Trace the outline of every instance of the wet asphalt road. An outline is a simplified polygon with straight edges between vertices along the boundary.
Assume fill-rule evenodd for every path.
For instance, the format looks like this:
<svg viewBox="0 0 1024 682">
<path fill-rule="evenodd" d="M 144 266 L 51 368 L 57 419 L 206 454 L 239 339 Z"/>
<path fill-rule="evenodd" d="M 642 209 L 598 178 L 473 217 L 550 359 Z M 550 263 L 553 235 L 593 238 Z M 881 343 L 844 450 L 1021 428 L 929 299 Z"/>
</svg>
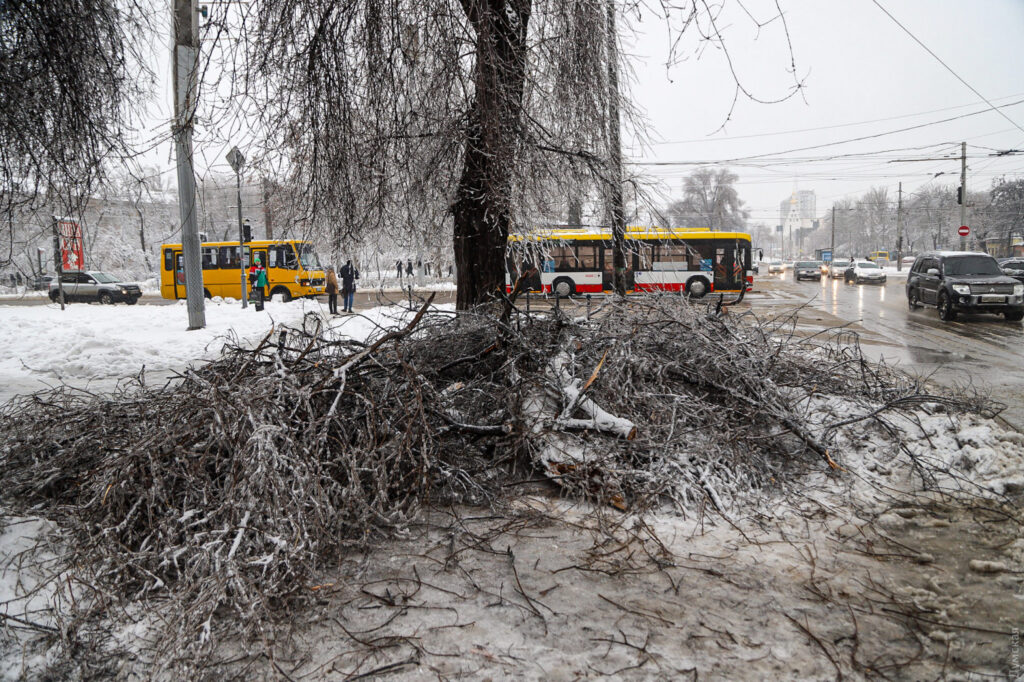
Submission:
<svg viewBox="0 0 1024 682">
<path fill-rule="evenodd" d="M 1003 417 L 1019 430 L 1024 431 L 1024 326 L 1020 323 L 1007 323 L 1002 316 L 961 314 L 955 322 L 947 323 L 940 320 L 935 309 L 926 307 L 910 312 L 907 303 L 904 277 L 890 277 L 886 285 L 846 284 L 841 280 L 793 282 L 791 271 L 781 274 L 756 277 L 756 294 L 749 299 L 753 308 L 787 310 L 806 305 L 799 315 L 800 327 L 811 329 L 833 327 L 848 324 L 861 334 L 862 347 L 867 355 L 945 385 L 971 385 L 990 392 L 992 397 L 1008 405 Z"/>
</svg>

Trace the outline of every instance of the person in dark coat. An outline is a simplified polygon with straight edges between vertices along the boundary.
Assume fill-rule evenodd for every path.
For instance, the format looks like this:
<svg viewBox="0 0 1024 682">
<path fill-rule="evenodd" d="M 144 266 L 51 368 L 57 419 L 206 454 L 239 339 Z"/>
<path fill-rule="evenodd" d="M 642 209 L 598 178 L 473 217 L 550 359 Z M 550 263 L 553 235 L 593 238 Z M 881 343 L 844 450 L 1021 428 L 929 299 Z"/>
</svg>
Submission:
<svg viewBox="0 0 1024 682">
<path fill-rule="evenodd" d="M 337 297 L 339 286 L 338 279 L 333 266 L 327 266 L 326 285 L 325 289 L 328 296 L 329 313 L 333 315 L 338 315 L 337 302 Z"/>
<path fill-rule="evenodd" d="M 403 269 L 403 265 L 400 259 L 396 261 L 397 275 L 398 279 L 400 280 L 402 279 Z"/>
<path fill-rule="evenodd" d="M 359 277 L 358 270 L 354 268 L 351 260 L 347 260 L 338 273 L 341 281 L 341 285 L 343 301 L 343 312 L 353 312 L 352 307 L 354 300 L 354 294 L 356 289 L 355 282 Z"/>
<path fill-rule="evenodd" d="M 411 277 L 413 274 L 413 267 L 411 259 L 410 258 L 407 262 L 406 274 Z"/>
</svg>

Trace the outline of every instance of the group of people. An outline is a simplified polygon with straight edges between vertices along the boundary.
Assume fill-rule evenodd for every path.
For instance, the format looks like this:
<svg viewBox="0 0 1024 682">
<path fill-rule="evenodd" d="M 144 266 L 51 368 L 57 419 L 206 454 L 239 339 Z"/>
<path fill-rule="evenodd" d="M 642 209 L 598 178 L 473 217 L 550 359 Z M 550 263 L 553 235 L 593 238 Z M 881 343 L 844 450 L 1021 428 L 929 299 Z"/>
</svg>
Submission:
<svg viewBox="0 0 1024 682">
<path fill-rule="evenodd" d="M 396 277 L 401 280 L 404 272 L 405 276 L 412 277 L 414 273 L 413 263 L 410 258 L 403 265 L 403 261 L 400 259 L 396 261 Z M 417 260 L 417 268 L 423 267 L 425 276 L 430 276 L 431 272 L 431 262 L 424 262 Z M 440 264 L 435 264 L 435 268 L 436 276 L 442 277 L 442 268 Z M 452 276 L 453 272 L 453 265 L 448 265 L 448 276 Z"/>
<path fill-rule="evenodd" d="M 353 265 L 351 260 L 347 260 L 337 273 L 332 266 L 327 266 L 326 283 L 326 292 L 328 296 L 329 313 L 333 315 L 339 314 L 337 307 L 337 295 L 339 291 L 339 277 L 340 279 L 340 291 L 343 297 L 343 312 L 351 313 L 356 289 L 355 280 L 359 279 L 359 272 Z"/>
</svg>

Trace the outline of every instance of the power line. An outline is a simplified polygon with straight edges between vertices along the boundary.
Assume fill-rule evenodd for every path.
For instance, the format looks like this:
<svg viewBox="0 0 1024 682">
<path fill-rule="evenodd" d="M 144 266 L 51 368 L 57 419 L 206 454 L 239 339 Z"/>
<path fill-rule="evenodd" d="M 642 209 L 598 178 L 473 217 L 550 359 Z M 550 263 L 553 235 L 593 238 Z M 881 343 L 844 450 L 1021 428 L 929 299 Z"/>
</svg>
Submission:
<svg viewBox="0 0 1024 682">
<path fill-rule="evenodd" d="M 716 163 L 736 163 L 741 161 L 775 157 L 780 155 L 803 151 L 818 149 L 850 143 L 864 141 L 924 128 L 987 113 L 992 110 L 1001 108 L 989 103 L 991 108 L 947 118 L 874 134 L 861 136 L 844 140 L 813 145 L 775 152 L 723 160 Z M 633 161 L 633 165 L 673 165 L 673 162 L 645 162 Z M 1008 107 L 1023 103 L 1024 100 L 1019 100 L 1000 106 Z M 1012 120 L 1007 118 L 1012 123 L 1019 128 Z"/>
<path fill-rule="evenodd" d="M 649 142 L 650 146 L 699 143 L 721 142 L 805 133 L 884 122 L 915 117 L 974 106 L 974 103 L 946 107 L 910 114 L 906 114 L 854 122 L 783 131 L 768 132 L 734 136 L 709 137 L 684 140 L 669 140 L 657 142 Z M 1008 95 L 996 99 L 1006 99 L 1019 96 L 1024 93 L 1017 93 Z M 1024 100 L 1019 100 L 1007 104 L 999 105 L 1007 107 L 1019 104 Z M 979 113 L 985 113 L 990 110 L 986 110 Z"/>
<path fill-rule="evenodd" d="M 882 6 L 878 0 L 873 0 L 874 4 L 882 11 L 905 32 L 934 58 L 955 77 L 968 88 L 999 114 L 1018 129 L 1024 132 L 1024 128 L 1011 119 L 1003 112 L 986 98 L 982 94 L 959 75 L 889 12 Z"/>
</svg>

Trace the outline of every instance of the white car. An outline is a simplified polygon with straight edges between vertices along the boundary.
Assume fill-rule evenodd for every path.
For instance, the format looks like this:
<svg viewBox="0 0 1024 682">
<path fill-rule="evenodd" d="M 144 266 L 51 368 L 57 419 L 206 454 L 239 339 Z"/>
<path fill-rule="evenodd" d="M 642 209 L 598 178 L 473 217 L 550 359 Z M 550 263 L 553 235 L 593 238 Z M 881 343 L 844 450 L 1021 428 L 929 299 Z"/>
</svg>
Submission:
<svg viewBox="0 0 1024 682">
<path fill-rule="evenodd" d="M 876 263 L 869 261 L 856 261 L 845 270 L 844 275 L 844 281 L 856 283 L 885 283 L 887 278 L 885 271 L 880 268 Z"/>
<path fill-rule="evenodd" d="M 772 260 L 768 262 L 768 273 L 770 274 L 784 272 L 784 266 L 782 262 L 778 260 Z"/>
</svg>

